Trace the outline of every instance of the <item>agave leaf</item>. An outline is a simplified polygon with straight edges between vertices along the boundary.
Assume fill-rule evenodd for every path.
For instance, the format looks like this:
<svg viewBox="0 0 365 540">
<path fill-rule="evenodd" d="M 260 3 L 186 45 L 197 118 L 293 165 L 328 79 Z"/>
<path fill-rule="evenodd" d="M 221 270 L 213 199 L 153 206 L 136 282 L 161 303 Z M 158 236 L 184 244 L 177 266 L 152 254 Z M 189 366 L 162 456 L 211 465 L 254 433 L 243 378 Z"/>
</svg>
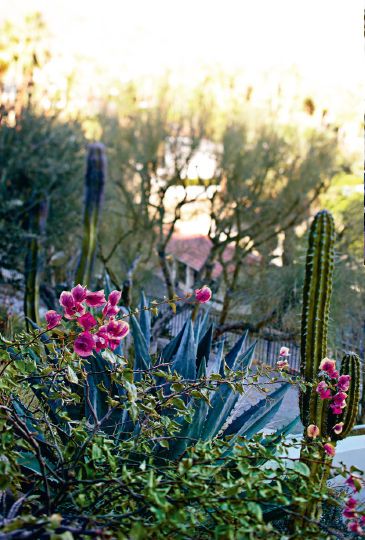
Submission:
<svg viewBox="0 0 365 540">
<path fill-rule="evenodd" d="M 14 409 L 17 414 L 20 418 L 26 425 L 29 431 L 33 433 L 35 438 L 39 441 L 46 442 L 46 441 L 42 433 L 38 424 L 38 421 L 33 415 L 21 402 L 21 401 L 15 398 L 12 403 Z"/>
<path fill-rule="evenodd" d="M 93 410 L 96 414 L 98 421 L 99 421 L 105 416 L 108 411 L 107 392 L 101 389 L 100 384 L 109 392 L 111 385 L 111 379 L 108 370 L 108 364 L 99 353 L 94 351 L 92 356 L 87 357 L 83 363 L 83 366 L 87 374 L 87 379 L 88 389 L 85 384 L 84 392 L 85 396 L 85 416 L 89 422 L 93 423 L 94 420 L 90 406 L 88 402 L 89 400 Z"/>
<path fill-rule="evenodd" d="M 208 307 L 205 312 L 204 316 L 202 316 L 200 324 L 198 342 L 200 342 L 200 341 L 206 333 L 209 326 L 209 325 L 211 306 L 208 306 Z"/>
<path fill-rule="evenodd" d="M 217 353 L 215 355 L 211 355 L 211 358 L 209 359 L 208 368 L 208 372 L 210 373 L 214 373 L 219 374 L 221 371 L 223 357 L 224 347 L 224 342 L 220 342 Z"/>
<path fill-rule="evenodd" d="M 199 342 L 199 339 L 201 323 L 201 316 L 200 314 L 194 324 L 194 339 L 196 344 L 200 343 Z"/>
<path fill-rule="evenodd" d="M 231 422 L 224 431 L 223 436 L 235 434 L 235 438 L 238 436 L 245 436 L 249 437 L 253 434 L 256 433 L 270 421 L 278 409 L 277 404 L 280 406 L 286 392 L 291 384 L 285 383 L 278 388 L 274 390 L 271 394 L 267 395 L 257 403 L 244 411 Z"/>
<path fill-rule="evenodd" d="M 196 371 L 199 372 L 201 361 L 205 358 L 207 364 L 209 360 L 212 344 L 213 332 L 213 324 L 211 324 L 207 331 L 198 344 L 196 362 Z"/>
<path fill-rule="evenodd" d="M 243 335 L 239 338 L 227 354 L 225 358 L 225 362 L 230 369 L 233 369 L 233 367 L 238 357 L 241 353 L 244 343 L 248 333 L 247 329 Z"/>
<path fill-rule="evenodd" d="M 29 452 L 21 451 L 17 460 L 18 464 L 23 467 L 31 471 L 37 475 L 42 476 L 42 472 L 40 466 L 39 460 L 35 457 L 33 453 Z M 52 463 L 44 457 L 43 458 L 44 462 L 46 462 L 48 466 L 46 470 L 47 470 L 47 478 L 53 482 L 60 482 L 54 477 L 48 477 L 48 475 L 53 468 Z"/>
<path fill-rule="evenodd" d="M 151 314 L 149 310 L 145 310 L 140 312 L 139 317 L 139 321 L 140 327 L 145 339 L 148 348 L 150 347 L 151 333 Z M 140 304 L 140 308 L 143 308 L 145 306 L 149 306 L 143 290 L 142 288 L 141 295 Z"/>
<path fill-rule="evenodd" d="M 175 371 L 185 379 L 195 379 L 196 375 L 196 352 L 193 329 L 190 317 L 189 316 L 184 327 L 184 331 L 181 337 L 181 340 L 172 361 L 171 370 Z"/>
<path fill-rule="evenodd" d="M 131 328 L 134 342 L 135 358 L 134 366 L 134 370 L 146 370 L 152 368 L 152 361 L 150 356 L 148 352 L 148 347 L 140 326 L 133 314 L 130 318 Z M 136 372 L 135 376 L 135 380 L 140 382 L 141 378 L 141 374 Z"/>
<path fill-rule="evenodd" d="M 239 392 L 235 392 L 228 384 L 224 383 L 219 388 L 214 394 L 211 401 L 211 408 L 210 408 L 204 425 L 201 438 L 204 440 L 213 437 L 218 434 L 232 412 L 240 396 Z M 254 343 L 244 354 L 240 356 L 238 364 L 241 369 L 247 369 L 251 364 L 256 343 Z M 233 364 L 233 369 L 235 369 L 235 364 Z"/>
<path fill-rule="evenodd" d="M 172 363 L 173 357 L 176 353 L 179 347 L 183 335 L 188 324 L 191 319 L 190 313 L 180 331 L 170 342 L 162 351 L 162 359 L 164 363 Z"/>
<path fill-rule="evenodd" d="M 208 403 L 202 398 L 195 398 L 190 401 L 188 408 L 193 408 L 195 412 L 191 423 L 187 422 L 183 417 L 181 424 L 181 429 L 177 435 L 179 437 L 169 441 L 169 449 L 160 450 L 158 453 L 166 458 L 175 459 L 182 455 L 186 448 L 192 443 L 191 439 L 196 440 L 200 438 L 202 429 L 209 407 Z M 205 377 L 206 375 L 206 363 L 204 357 L 201 362 L 198 374 L 198 378 Z"/>
</svg>

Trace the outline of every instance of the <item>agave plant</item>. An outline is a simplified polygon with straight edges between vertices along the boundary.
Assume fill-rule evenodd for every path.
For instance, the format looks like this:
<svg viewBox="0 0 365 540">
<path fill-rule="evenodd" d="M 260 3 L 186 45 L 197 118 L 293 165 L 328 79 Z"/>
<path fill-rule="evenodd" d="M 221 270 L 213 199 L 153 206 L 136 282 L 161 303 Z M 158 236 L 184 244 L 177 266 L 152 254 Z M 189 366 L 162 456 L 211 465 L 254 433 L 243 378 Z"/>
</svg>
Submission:
<svg viewBox="0 0 365 540">
<path fill-rule="evenodd" d="M 177 426 L 176 437 L 170 438 L 168 449 L 156 443 L 154 450 L 155 454 L 175 459 L 182 455 L 188 445 L 197 440 L 207 440 L 217 436 L 222 437 L 229 435 L 231 446 L 239 436 L 249 436 L 261 430 L 277 411 L 290 384 L 285 383 L 263 399 L 242 412 L 235 411 L 240 395 L 232 384 L 226 381 L 225 374 L 230 373 L 240 376 L 248 371 L 252 362 L 255 344 L 245 349 L 246 331 L 224 357 L 223 344 L 216 354 L 212 353 L 213 325 L 208 326 L 208 315 L 198 319 L 194 326 L 189 315 L 180 331 L 163 350 L 159 358 L 154 362 L 149 352 L 150 330 L 150 311 L 140 311 L 139 320 L 131 314 L 130 321 L 134 353 L 132 379 L 128 386 L 119 383 L 117 373 L 110 367 L 124 361 L 119 355 L 108 351 L 101 354 L 94 351 L 83 363 L 86 378 L 84 386 L 80 384 L 70 365 L 61 385 L 69 389 L 70 395 L 78 396 L 79 400 L 70 400 L 66 403 L 59 400 L 59 388 L 46 377 L 37 376 L 30 380 L 33 391 L 39 400 L 47 404 L 52 421 L 60 427 L 60 437 L 64 436 L 69 430 L 69 421 L 84 422 L 94 426 L 104 419 L 99 428 L 112 436 L 116 442 L 138 432 L 140 428 L 137 420 L 125 408 L 117 407 L 110 414 L 110 399 L 124 398 L 129 391 L 133 394 L 134 382 L 141 381 L 143 372 L 149 373 L 156 387 L 164 381 L 164 394 L 168 393 L 173 382 L 167 382 L 174 378 L 181 384 L 185 382 L 199 382 L 209 372 L 210 387 L 219 384 L 219 390 L 204 393 L 197 391 L 183 396 L 183 402 L 189 414 L 175 414 L 174 420 Z M 38 433 L 39 441 L 42 445 L 42 436 L 38 421 L 17 398 L 15 405 L 18 413 L 24 418 L 32 432 Z M 50 352 L 50 341 L 43 335 L 43 345 L 50 361 L 57 361 Z M 32 351 L 35 362 L 41 367 L 41 359 Z M 142 292 L 141 305 L 146 306 L 146 298 Z M 160 367 L 154 372 L 155 363 Z"/>
</svg>

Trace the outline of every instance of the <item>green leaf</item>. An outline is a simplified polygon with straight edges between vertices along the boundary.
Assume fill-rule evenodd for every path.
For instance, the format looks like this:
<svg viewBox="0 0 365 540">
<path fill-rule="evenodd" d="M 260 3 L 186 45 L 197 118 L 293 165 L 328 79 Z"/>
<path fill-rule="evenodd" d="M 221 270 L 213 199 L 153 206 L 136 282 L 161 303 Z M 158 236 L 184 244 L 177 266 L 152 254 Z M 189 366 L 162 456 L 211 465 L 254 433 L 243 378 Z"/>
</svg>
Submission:
<svg viewBox="0 0 365 540">
<path fill-rule="evenodd" d="M 181 410 L 186 410 L 186 406 L 184 402 L 181 398 L 175 397 L 174 396 L 170 402 L 177 408 Z"/>
<path fill-rule="evenodd" d="M 72 382 L 76 384 L 78 383 L 78 378 L 75 372 L 70 365 L 67 365 L 67 369 L 68 379 Z"/>
<path fill-rule="evenodd" d="M 169 444 L 168 440 L 164 439 L 159 439 L 159 441 L 158 441 L 161 446 L 168 449 L 169 448 Z"/>
<path fill-rule="evenodd" d="M 303 476 L 309 477 L 310 475 L 310 470 L 308 466 L 306 464 L 299 461 L 295 461 L 293 464 L 293 467 L 292 467 L 294 471 Z"/>
</svg>

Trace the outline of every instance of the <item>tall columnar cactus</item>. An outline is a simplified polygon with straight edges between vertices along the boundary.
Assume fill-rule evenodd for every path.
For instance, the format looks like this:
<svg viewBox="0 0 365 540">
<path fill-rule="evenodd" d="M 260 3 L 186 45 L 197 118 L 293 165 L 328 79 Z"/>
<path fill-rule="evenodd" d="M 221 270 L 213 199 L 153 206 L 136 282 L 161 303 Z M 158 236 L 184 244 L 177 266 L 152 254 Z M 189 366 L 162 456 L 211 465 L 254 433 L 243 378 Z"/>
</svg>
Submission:
<svg viewBox="0 0 365 540">
<path fill-rule="evenodd" d="M 106 177 L 106 158 L 103 144 L 99 143 L 93 143 L 88 146 L 87 169 L 85 179 L 85 192 L 84 215 L 83 223 L 84 229 L 82 248 L 75 276 L 75 283 L 79 283 L 90 287 L 97 245 L 97 239 L 99 227 L 99 221 L 102 205 L 104 188 Z"/>
<path fill-rule="evenodd" d="M 304 429 L 304 439 L 300 459 L 309 466 L 311 478 L 315 480 L 319 486 L 323 486 L 328 478 L 335 450 L 336 442 L 346 437 L 354 427 L 360 399 L 360 360 L 356 354 L 350 352 L 342 360 L 340 373 L 336 370 L 335 362 L 326 358 L 329 309 L 332 288 L 334 257 L 334 242 L 335 238 L 333 217 L 326 211 L 321 211 L 315 217 L 310 230 L 303 295 L 301 350 L 301 374 L 308 386 L 300 395 L 300 414 Z M 295 508 L 296 513 L 309 518 L 319 518 L 322 506 L 315 501 L 305 507 L 299 506 Z M 312 443 L 318 436 L 318 442 Z"/>
<path fill-rule="evenodd" d="M 39 299 L 40 277 L 42 266 L 42 253 L 48 213 L 49 203 L 47 196 L 44 193 L 34 192 L 31 199 L 28 223 L 28 228 L 29 238 L 25 262 L 25 283 L 24 306 L 24 312 L 26 317 L 39 325 Z M 29 325 L 27 320 L 27 326 Z"/>
<path fill-rule="evenodd" d="M 319 212 L 315 217 L 310 229 L 308 250 L 306 260 L 306 270 L 303 291 L 303 298 L 301 332 L 301 374 L 307 382 L 313 382 L 318 371 L 321 360 L 326 357 L 327 349 L 327 339 L 329 308 L 332 290 L 332 285 L 334 261 L 334 248 L 335 234 L 333 216 L 325 210 Z M 302 423 L 307 426 L 309 415 L 310 389 L 300 393 L 300 412 Z"/>
</svg>

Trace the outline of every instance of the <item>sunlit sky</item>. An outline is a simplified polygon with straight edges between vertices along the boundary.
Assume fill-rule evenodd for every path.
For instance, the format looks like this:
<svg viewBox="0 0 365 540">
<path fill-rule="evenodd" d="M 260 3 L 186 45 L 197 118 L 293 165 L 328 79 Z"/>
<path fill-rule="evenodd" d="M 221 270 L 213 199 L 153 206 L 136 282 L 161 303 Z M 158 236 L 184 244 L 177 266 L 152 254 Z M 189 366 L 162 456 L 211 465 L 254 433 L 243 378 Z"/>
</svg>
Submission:
<svg viewBox="0 0 365 540">
<path fill-rule="evenodd" d="M 297 65 L 300 72 L 308 82 L 322 86 L 337 84 L 348 86 L 363 83 L 363 6 L 361 0 L 186 0 L 57 0 L 12 0 L 2 3 L 0 19 L 20 20 L 24 15 L 38 10 L 42 12 L 58 49 L 67 54 L 86 56 L 94 59 L 113 74 L 122 68 L 132 75 L 160 72 L 167 68 L 181 68 L 192 73 L 202 64 L 218 63 L 228 70 L 242 68 L 248 73 Z"/>
</svg>

